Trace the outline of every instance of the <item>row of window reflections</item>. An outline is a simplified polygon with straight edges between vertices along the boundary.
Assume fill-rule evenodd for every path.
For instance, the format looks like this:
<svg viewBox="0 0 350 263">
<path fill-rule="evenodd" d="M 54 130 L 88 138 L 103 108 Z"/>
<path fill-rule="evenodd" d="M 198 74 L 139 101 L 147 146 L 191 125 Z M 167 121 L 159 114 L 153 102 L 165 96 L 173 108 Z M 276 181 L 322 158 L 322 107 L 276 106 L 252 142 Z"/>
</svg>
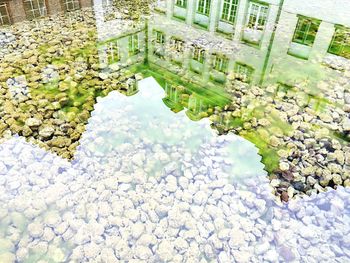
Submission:
<svg viewBox="0 0 350 263">
<path fill-rule="evenodd" d="M 258 30 L 263 30 L 266 25 L 269 7 L 269 5 L 251 1 L 249 4 L 248 11 L 247 27 Z M 236 22 L 237 12 L 238 10 L 239 0 L 223 0 L 220 8 L 220 20 L 226 22 L 233 24 Z M 208 16 L 210 15 L 211 5 L 211 0 L 198 0 L 196 7 L 196 13 L 203 15 Z M 175 0 L 175 7 L 186 8 L 188 3 L 187 0 Z"/>
<path fill-rule="evenodd" d="M 220 54 L 215 53 L 210 55 L 211 57 L 211 67 L 216 71 L 224 74 L 228 74 L 229 59 L 226 55 Z M 250 82 L 254 69 L 244 63 L 236 62 L 234 67 L 235 77 L 245 82 Z M 175 37 L 171 37 L 169 50 L 175 54 L 183 55 L 185 48 L 185 42 L 182 40 Z M 157 48 L 157 44 L 164 48 L 165 42 L 165 35 L 163 32 L 156 30 L 153 31 L 155 44 L 154 55 L 159 57 L 164 58 L 164 53 L 159 53 Z M 191 49 L 192 50 L 191 59 L 201 64 L 204 64 L 206 59 L 207 54 L 205 50 L 198 46 L 192 46 Z"/>
<path fill-rule="evenodd" d="M 118 45 L 118 40 L 108 42 L 105 46 L 104 44 L 101 49 L 102 50 L 106 53 L 106 58 L 105 62 L 109 65 L 119 62 L 121 58 L 119 44 Z M 139 54 L 140 52 L 139 34 L 137 33 L 133 34 L 128 37 L 128 56 L 130 57 Z"/>
<path fill-rule="evenodd" d="M 42 17 L 47 15 L 47 5 L 45 0 L 23 0 L 23 5 L 27 19 L 31 20 L 37 18 Z M 7 3 L 3 3 L 1 4 L 0 5 L 0 24 L 3 25 L 8 25 L 12 23 L 11 18 L 11 13 L 9 9 L 9 4 Z M 75 10 L 80 9 L 80 4 L 79 0 L 61 0 L 61 3 L 60 3 L 62 7 L 66 12 Z"/>
<path fill-rule="evenodd" d="M 310 17 L 299 16 L 298 22 L 293 37 L 292 42 L 311 47 L 315 40 L 321 21 Z M 267 22 L 269 10 L 269 5 L 251 1 L 248 8 L 246 22 L 246 27 L 248 30 L 259 31 L 263 31 Z M 340 25 L 336 25 L 333 37 L 328 49 L 329 53 L 348 58 L 350 58 L 350 28 Z M 239 0 L 223 0 L 220 11 L 220 20 L 226 22 L 234 24 L 236 21 Z M 211 0 L 197 0 L 196 12 L 203 15 L 210 16 Z M 175 6 L 182 8 L 187 8 L 188 0 L 175 0 Z M 252 44 L 260 44 L 259 41 L 255 43 L 252 40 Z"/>
<path fill-rule="evenodd" d="M 296 28 L 293 37 L 292 42 L 303 45 L 308 47 L 312 47 L 315 41 L 320 25 L 322 21 L 317 19 L 311 18 L 309 17 L 299 16 Z M 350 28 L 340 25 L 335 25 L 335 32 L 333 36 L 330 44 L 328 48 L 328 53 L 344 57 L 350 59 Z"/>
<path fill-rule="evenodd" d="M 23 0 L 23 6 L 25 11 L 26 17 L 29 20 L 42 17 L 47 15 L 47 4 L 46 0 Z M 10 9 L 8 3 L 0 3 L 0 25 L 8 25 L 12 24 L 11 14 Z M 60 0 L 60 4 L 62 8 L 65 12 L 73 11 L 77 10 L 81 8 L 81 4 L 79 0 Z M 114 0 L 102 0 L 102 7 L 108 7 L 113 5 Z"/>
<path fill-rule="evenodd" d="M 104 45 L 101 49 L 105 51 L 106 57 L 105 62 L 109 65 L 119 62 L 121 58 L 119 45 L 118 40 L 114 40 Z M 218 54 L 212 54 L 212 68 L 220 73 L 227 74 L 228 70 L 229 58 L 224 55 Z M 236 62 L 234 69 L 237 78 L 245 82 L 250 82 L 254 69 L 251 67 L 242 63 Z M 128 56 L 130 57 L 138 54 L 140 51 L 139 34 L 137 33 L 129 36 L 128 39 Z M 205 64 L 206 54 L 205 50 L 200 47 L 194 46 L 192 49 L 192 56 L 191 58 L 201 64 Z M 185 43 L 183 40 L 173 37 L 171 38 L 170 49 L 177 54 L 183 54 L 185 47 Z M 154 42 L 156 46 L 158 44 L 163 45 L 165 44 L 165 34 L 159 31 L 154 30 Z M 157 52 L 155 47 L 154 54 L 155 55 L 163 58 L 163 55 Z"/>
</svg>

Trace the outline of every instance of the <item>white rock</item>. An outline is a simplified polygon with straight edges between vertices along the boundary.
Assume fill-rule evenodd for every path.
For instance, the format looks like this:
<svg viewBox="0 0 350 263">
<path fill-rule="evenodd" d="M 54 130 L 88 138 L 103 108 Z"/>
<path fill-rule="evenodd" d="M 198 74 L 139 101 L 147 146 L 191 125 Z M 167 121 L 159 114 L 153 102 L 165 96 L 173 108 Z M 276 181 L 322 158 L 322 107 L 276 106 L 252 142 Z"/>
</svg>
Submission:
<svg viewBox="0 0 350 263">
<path fill-rule="evenodd" d="M 136 246 L 135 251 L 135 256 L 140 259 L 142 260 L 146 260 L 150 258 L 153 255 L 152 252 L 149 247 L 145 246 Z"/>
<path fill-rule="evenodd" d="M 133 163 L 139 166 L 142 166 L 144 161 L 145 161 L 145 154 L 143 153 L 138 153 L 134 155 L 133 154 L 132 161 Z"/>
<path fill-rule="evenodd" d="M 6 175 L 8 171 L 6 166 L 1 160 L 0 163 L 0 174 L 5 175 Z"/>
<path fill-rule="evenodd" d="M 43 226 L 44 227 L 41 223 L 35 222 L 36 223 L 32 223 L 28 225 L 28 232 L 33 238 L 37 238 L 42 236 L 44 232 Z"/>
<path fill-rule="evenodd" d="M 103 248 L 101 251 L 101 259 L 103 263 L 116 262 L 117 260 L 116 256 L 115 258 L 114 250 L 111 248 Z"/>
<path fill-rule="evenodd" d="M 263 242 L 265 243 L 259 244 L 255 247 L 255 252 L 257 255 L 261 255 L 265 253 L 269 248 L 270 246 L 268 242 Z"/>
<path fill-rule="evenodd" d="M 132 225 L 131 229 L 132 235 L 134 239 L 138 239 L 142 234 L 143 233 L 145 228 L 144 229 L 144 224 L 138 222 L 133 225 Z"/>
<path fill-rule="evenodd" d="M 171 242 L 167 240 L 163 240 L 159 245 L 157 251 L 156 251 L 159 257 L 162 261 L 168 261 L 172 260 L 172 259 L 174 255 L 174 246 Z"/>
<path fill-rule="evenodd" d="M 55 235 L 51 228 L 47 227 L 45 227 L 43 232 L 42 239 L 45 241 L 50 242 L 55 236 Z"/>
<path fill-rule="evenodd" d="M 44 217 L 44 220 L 45 224 L 46 224 L 51 227 L 55 227 L 56 226 L 61 222 L 61 218 L 57 211 L 50 211 L 52 212 L 48 212 Z"/>
<path fill-rule="evenodd" d="M 42 124 L 42 121 L 36 118 L 28 118 L 25 122 L 26 125 L 30 127 L 39 126 Z"/>
<path fill-rule="evenodd" d="M 227 263 L 232 262 L 232 259 L 228 253 L 224 251 L 221 251 L 218 257 L 218 262 L 221 263 Z"/>
<path fill-rule="evenodd" d="M 179 253 L 181 253 L 185 252 L 189 245 L 188 244 L 185 239 L 184 239 L 180 237 L 179 237 L 174 241 L 174 245 L 175 249 L 179 251 Z"/>
<path fill-rule="evenodd" d="M 148 246 L 146 247 L 154 245 L 157 243 L 157 237 L 156 239 L 155 235 L 146 233 L 147 234 L 144 234 L 138 239 L 137 244 L 143 246 Z"/>
<path fill-rule="evenodd" d="M 194 203 L 198 205 L 201 205 L 207 201 L 208 197 L 208 195 L 203 191 L 199 191 L 196 193 L 195 194 L 193 198 Z"/>
<path fill-rule="evenodd" d="M 101 251 L 100 247 L 96 244 L 91 242 L 92 243 L 89 243 L 85 245 L 84 246 L 84 251 L 85 257 L 92 259 L 96 257 L 100 252 Z"/>
</svg>

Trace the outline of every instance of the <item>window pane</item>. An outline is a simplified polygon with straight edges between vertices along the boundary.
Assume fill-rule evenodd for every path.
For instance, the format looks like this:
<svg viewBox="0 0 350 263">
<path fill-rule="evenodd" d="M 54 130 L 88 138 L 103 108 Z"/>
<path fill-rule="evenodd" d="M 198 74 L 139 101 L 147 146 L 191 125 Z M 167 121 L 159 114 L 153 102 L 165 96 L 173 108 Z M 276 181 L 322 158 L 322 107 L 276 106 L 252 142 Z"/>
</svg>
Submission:
<svg viewBox="0 0 350 263">
<path fill-rule="evenodd" d="M 249 8 L 248 15 L 247 27 L 252 29 L 257 30 L 263 31 L 266 24 L 268 12 L 269 7 L 265 5 L 259 4 L 254 2 L 250 2 Z"/>
<path fill-rule="evenodd" d="M 238 63 L 236 63 L 235 66 L 236 79 L 238 79 L 244 82 L 249 83 L 251 82 L 252 75 L 254 71 L 255 70 L 251 67 L 244 64 Z"/>
<path fill-rule="evenodd" d="M 228 58 L 222 55 L 214 55 L 214 69 L 220 72 L 225 73 L 226 73 L 227 69 L 228 62 Z"/>
<path fill-rule="evenodd" d="M 333 54 L 347 58 L 350 58 L 350 28 L 342 27 L 337 27 L 330 45 L 329 48 L 328 52 Z"/>
<path fill-rule="evenodd" d="M 71 11 L 76 10 L 80 8 L 80 5 L 78 0 L 63 0 L 64 7 L 66 11 Z"/>
<path fill-rule="evenodd" d="M 2 25 L 6 25 L 10 24 L 10 20 L 8 12 L 7 5 L 5 4 L 0 4 L 0 24 Z"/>
<path fill-rule="evenodd" d="M 176 0 L 175 5 L 180 7 L 185 8 L 187 7 L 187 0 Z"/>
<path fill-rule="evenodd" d="M 198 0 L 197 12 L 201 14 L 203 14 L 208 16 L 210 12 L 211 0 Z"/>
<path fill-rule="evenodd" d="M 315 38 L 317 34 L 320 23 L 320 21 L 319 20 L 311 19 L 313 18 L 300 17 L 298 21 L 296 29 L 293 38 L 293 42 L 299 43 L 304 45 L 311 46 L 313 45 Z"/>
<path fill-rule="evenodd" d="M 129 55 L 137 55 L 135 54 L 139 53 L 139 41 L 138 34 L 134 34 L 134 35 L 129 36 Z"/>
<path fill-rule="evenodd" d="M 46 10 L 45 1 L 43 0 L 24 0 L 24 8 L 28 19 L 32 19 L 46 15 Z"/>
<path fill-rule="evenodd" d="M 203 48 L 195 47 L 193 53 L 193 59 L 201 63 L 204 63 L 205 54 L 205 50 L 201 49 Z"/>
<path fill-rule="evenodd" d="M 232 22 L 236 21 L 235 20 L 236 15 L 237 11 L 238 0 L 224 0 L 223 4 L 222 11 L 221 19 L 225 21 Z"/>
</svg>

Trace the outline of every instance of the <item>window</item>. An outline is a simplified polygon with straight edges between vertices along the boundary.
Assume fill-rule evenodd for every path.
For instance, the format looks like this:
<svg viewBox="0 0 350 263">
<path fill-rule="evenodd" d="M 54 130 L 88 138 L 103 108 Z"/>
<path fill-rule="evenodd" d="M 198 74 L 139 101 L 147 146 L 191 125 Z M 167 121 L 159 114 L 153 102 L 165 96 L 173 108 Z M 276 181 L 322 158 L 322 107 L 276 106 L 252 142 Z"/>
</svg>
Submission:
<svg viewBox="0 0 350 263">
<path fill-rule="evenodd" d="M 130 36 L 129 37 L 129 55 L 135 55 L 139 53 L 139 36 L 138 34 L 134 34 Z"/>
<path fill-rule="evenodd" d="M 30 19 L 32 19 L 44 16 L 46 15 L 46 9 L 45 0 L 24 0 L 24 6 L 27 18 Z"/>
<path fill-rule="evenodd" d="M 113 0 L 102 0 L 102 6 L 104 7 L 108 7 L 113 5 Z"/>
<path fill-rule="evenodd" d="M 227 57 L 220 55 L 214 55 L 214 59 L 213 68 L 218 71 L 224 73 L 226 73 L 228 64 L 228 60 L 229 61 Z"/>
<path fill-rule="evenodd" d="M 154 30 L 154 41 L 156 45 L 154 47 L 154 55 L 155 55 L 161 58 L 164 58 L 165 50 L 164 52 L 165 35 L 164 33 L 160 31 Z"/>
<path fill-rule="evenodd" d="M 342 26 L 336 26 L 334 35 L 328 50 L 329 53 L 344 57 L 350 59 L 350 28 L 349 28 Z"/>
<path fill-rule="evenodd" d="M 193 59 L 201 63 L 204 63 L 205 55 L 205 50 L 199 47 L 194 47 L 193 55 Z"/>
<path fill-rule="evenodd" d="M 197 5 L 197 12 L 204 15 L 208 16 L 210 12 L 211 0 L 198 0 Z"/>
<path fill-rule="evenodd" d="M 224 0 L 223 3 L 222 11 L 221 20 L 228 22 L 234 23 L 236 17 L 238 5 L 238 0 Z"/>
<path fill-rule="evenodd" d="M 76 10 L 80 8 L 79 0 L 64 0 L 64 7 L 66 11 L 72 11 Z"/>
<path fill-rule="evenodd" d="M 175 5 L 179 7 L 186 8 L 187 6 L 187 0 L 176 0 L 175 3 Z"/>
<path fill-rule="evenodd" d="M 308 46 L 312 46 L 314 42 L 321 21 L 319 20 L 314 19 L 300 16 L 293 36 L 292 42 L 293 42 Z"/>
<path fill-rule="evenodd" d="M 11 23 L 7 7 L 7 4 L 5 3 L 1 4 L 0 5 L 0 25 L 7 25 Z"/>
<path fill-rule="evenodd" d="M 248 15 L 247 27 L 251 29 L 262 31 L 263 31 L 267 21 L 268 10 L 269 8 L 268 6 L 253 2 L 250 2 L 249 6 Z"/>
<path fill-rule="evenodd" d="M 182 53 L 184 50 L 184 41 L 176 38 L 174 37 L 172 37 L 170 43 L 171 41 L 171 45 L 172 49 L 176 51 L 177 52 Z"/>
<path fill-rule="evenodd" d="M 235 78 L 247 83 L 250 83 L 254 70 L 253 68 L 247 65 L 237 62 L 235 65 Z"/>
<path fill-rule="evenodd" d="M 164 44 L 165 42 L 165 37 L 164 33 L 160 31 L 154 30 L 155 38 L 155 42 L 160 44 Z"/>
<path fill-rule="evenodd" d="M 119 42 L 116 41 L 108 43 L 107 48 L 107 60 L 109 65 L 118 62 L 120 59 L 119 52 L 119 48 L 118 43 Z"/>
</svg>

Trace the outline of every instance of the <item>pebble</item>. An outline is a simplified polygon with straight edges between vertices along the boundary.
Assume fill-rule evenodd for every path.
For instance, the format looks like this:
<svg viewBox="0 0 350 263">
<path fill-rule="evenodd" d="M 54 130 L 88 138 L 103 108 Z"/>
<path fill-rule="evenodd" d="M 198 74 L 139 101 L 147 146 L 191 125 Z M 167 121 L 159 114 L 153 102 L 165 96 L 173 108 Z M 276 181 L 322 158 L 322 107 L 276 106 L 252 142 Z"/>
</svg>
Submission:
<svg viewBox="0 0 350 263">
<path fill-rule="evenodd" d="M 34 238 L 38 238 L 42 236 L 44 231 L 43 232 L 43 227 L 41 223 L 32 223 L 28 225 L 28 231 L 30 235 Z"/>
</svg>

